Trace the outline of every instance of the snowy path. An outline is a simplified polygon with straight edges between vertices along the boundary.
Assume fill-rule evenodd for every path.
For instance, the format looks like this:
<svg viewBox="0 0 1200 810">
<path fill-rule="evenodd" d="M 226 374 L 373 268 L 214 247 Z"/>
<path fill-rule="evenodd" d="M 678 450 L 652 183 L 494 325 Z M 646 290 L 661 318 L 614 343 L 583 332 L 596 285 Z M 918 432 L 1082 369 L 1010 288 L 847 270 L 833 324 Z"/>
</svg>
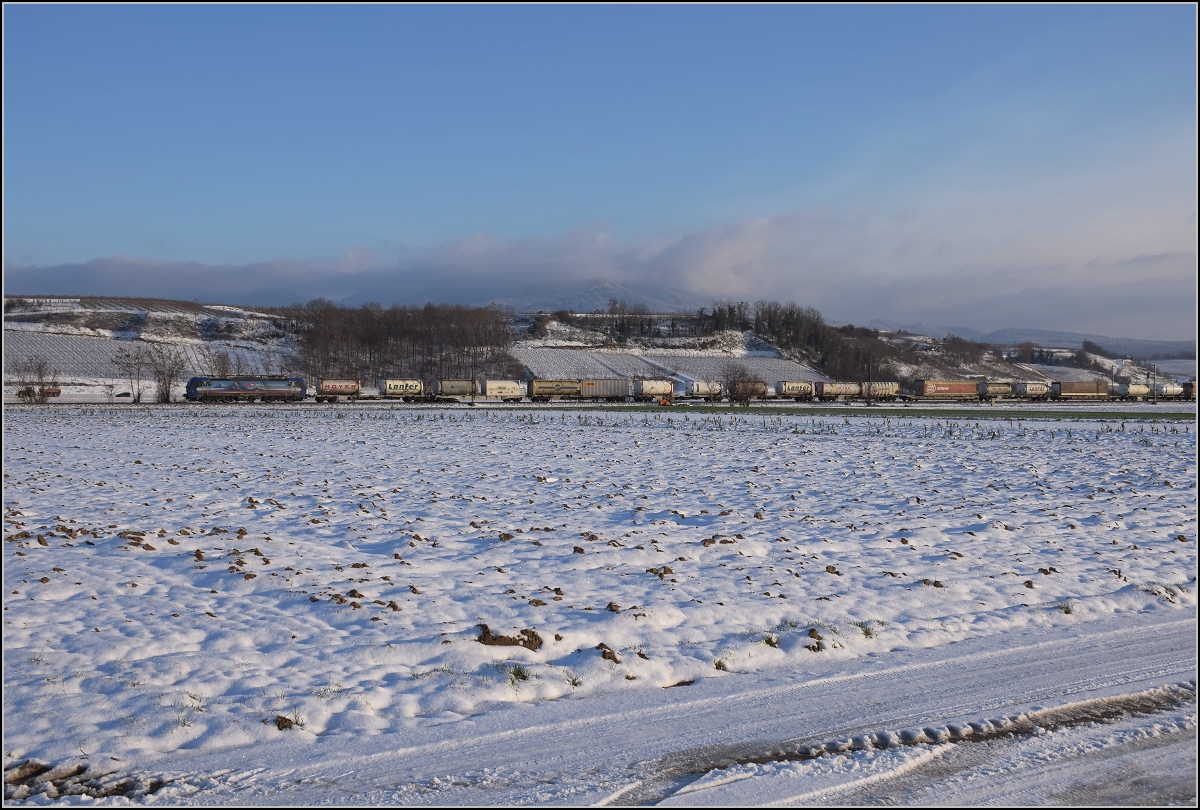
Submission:
<svg viewBox="0 0 1200 810">
<path fill-rule="evenodd" d="M 940 648 L 908 651 L 849 669 L 832 662 L 825 675 L 800 684 L 779 673 L 728 676 L 621 698 L 591 698 L 515 706 L 462 721 L 352 742 L 311 738 L 191 757 L 180 751 L 162 761 L 179 781 L 149 799 L 150 803 L 178 801 L 197 788 L 209 804 L 455 804 L 679 804 L 856 803 L 899 791 L 925 789 L 926 800 L 949 805 L 989 803 L 991 790 L 1002 801 L 1022 802 L 1030 785 L 1045 795 L 1077 791 L 1083 782 L 1102 792 L 1105 779 L 1092 770 L 1096 759 L 1113 759 L 1132 746 L 1137 769 L 1169 752 L 1176 780 L 1166 787 L 1195 796 L 1195 782 L 1179 784 L 1179 765 L 1195 764 L 1194 688 L 1196 669 L 1196 618 L 1145 617 L 1134 625 L 1122 617 L 1088 624 L 1081 634 L 1066 627 L 1012 639 L 1007 649 L 996 649 L 994 639 L 973 639 Z M 1112 724 L 1081 726 L 983 742 L 901 745 L 772 765 L 736 765 L 866 735 L 889 734 L 894 741 L 926 728 L 935 733 L 975 723 L 1004 728 L 1023 714 L 1093 702 L 1090 709 L 1147 692 L 1179 705 Z M 1031 757 L 1012 751 L 1031 744 L 1057 753 L 1030 773 Z M 969 775 L 987 769 L 995 771 L 982 785 Z"/>
</svg>

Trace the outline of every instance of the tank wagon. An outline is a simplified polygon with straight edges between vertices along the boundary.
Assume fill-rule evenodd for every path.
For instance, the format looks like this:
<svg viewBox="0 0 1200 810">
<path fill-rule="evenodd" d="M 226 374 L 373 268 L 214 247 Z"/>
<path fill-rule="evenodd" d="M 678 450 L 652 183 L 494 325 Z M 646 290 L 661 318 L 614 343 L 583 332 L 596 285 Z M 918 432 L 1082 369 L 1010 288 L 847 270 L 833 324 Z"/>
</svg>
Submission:
<svg viewBox="0 0 1200 810">
<path fill-rule="evenodd" d="M 426 394 L 425 387 L 421 380 L 413 379 L 380 379 L 378 385 L 379 395 L 385 399 L 400 399 L 406 402 L 411 402 L 425 398 Z"/>
<path fill-rule="evenodd" d="M 685 385 L 685 396 L 692 398 L 700 398 L 710 402 L 718 401 L 722 398 L 723 392 L 721 383 L 716 381 L 692 380 Z"/>
<path fill-rule="evenodd" d="M 315 396 L 316 401 L 330 403 L 342 401 L 356 401 L 362 393 L 360 380 L 354 379 L 328 379 L 322 378 Z"/>
<path fill-rule="evenodd" d="M 579 399 L 582 390 L 581 381 L 577 379 L 568 380 L 563 379 L 530 380 L 528 390 L 530 399 L 535 402 L 545 402 L 555 399 Z"/>
<path fill-rule="evenodd" d="M 441 379 L 436 381 L 433 387 L 433 394 L 438 398 L 453 398 L 474 396 L 479 394 L 479 387 L 475 380 L 468 379 Z"/>
<path fill-rule="evenodd" d="M 807 401 L 812 399 L 815 395 L 815 390 L 813 382 L 803 381 L 777 381 L 775 387 L 776 395 L 781 398 L 791 398 L 797 401 Z"/>
<path fill-rule="evenodd" d="M 307 396 L 307 382 L 302 378 L 250 376 L 228 377 L 192 377 L 185 386 L 185 399 L 194 402 L 216 402 L 221 403 L 248 402 L 302 402 Z"/>
<path fill-rule="evenodd" d="M 521 382 L 513 380 L 494 380 L 486 379 L 481 381 L 480 392 L 484 397 L 496 399 L 506 402 L 520 402 L 525 394 L 525 387 Z"/>
<path fill-rule="evenodd" d="M 1013 395 L 1013 383 L 1002 381 L 994 381 L 982 380 L 977 383 L 976 390 L 978 398 L 982 401 L 1011 398 Z"/>
<path fill-rule="evenodd" d="M 1183 386 L 1175 382 L 1164 382 L 1160 383 L 1155 383 L 1151 389 L 1155 397 L 1163 399 L 1181 399 L 1184 395 L 1184 390 Z"/>
<path fill-rule="evenodd" d="M 1128 383 L 1124 383 L 1109 387 L 1109 393 L 1110 397 L 1126 400 L 1141 400 L 1149 396 L 1151 392 L 1150 386 L 1144 384 Z"/>
<path fill-rule="evenodd" d="M 865 382 L 860 384 L 861 388 L 861 396 L 873 400 L 893 400 L 899 397 L 900 393 L 900 386 L 898 382 Z"/>
<path fill-rule="evenodd" d="M 1044 382 L 1030 381 L 1018 382 L 1013 385 L 1013 395 L 1018 398 L 1029 399 L 1033 400 L 1038 399 L 1046 399 L 1050 391 L 1050 385 Z"/>
<path fill-rule="evenodd" d="M 862 394 L 862 387 L 861 383 L 837 382 L 815 382 L 814 391 L 817 398 L 822 401 L 828 401 L 857 398 Z"/>
<path fill-rule="evenodd" d="M 652 401 L 670 401 L 673 396 L 673 383 L 666 379 L 635 379 L 633 383 L 633 396 L 635 400 L 643 402 Z"/>
</svg>

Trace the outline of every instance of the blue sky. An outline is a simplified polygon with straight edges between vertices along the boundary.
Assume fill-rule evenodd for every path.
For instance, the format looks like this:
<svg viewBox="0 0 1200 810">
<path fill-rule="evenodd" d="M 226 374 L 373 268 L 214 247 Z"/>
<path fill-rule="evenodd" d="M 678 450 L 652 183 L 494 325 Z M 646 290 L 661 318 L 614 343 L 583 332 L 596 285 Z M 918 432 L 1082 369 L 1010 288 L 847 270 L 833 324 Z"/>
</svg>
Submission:
<svg viewBox="0 0 1200 810">
<path fill-rule="evenodd" d="M 1189 338 L 1195 331 L 1196 225 L 1196 11 L 1192 5 L 778 6 L 8 5 L 4 7 L 4 256 L 6 289 L 51 287 L 92 270 L 95 283 L 126 295 L 119 266 L 153 270 L 164 291 L 213 300 L 248 292 L 227 286 L 228 270 L 244 280 L 271 266 L 255 296 L 277 286 L 281 304 L 311 290 L 342 299 L 400 297 L 419 280 L 441 279 L 448 290 L 607 280 L 632 287 L 651 282 L 700 300 L 776 298 L 816 306 L 830 318 L 1056 328 L 1159 338 Z M 281 266 L 320 284 L 290 284 Z"/>
</svg>

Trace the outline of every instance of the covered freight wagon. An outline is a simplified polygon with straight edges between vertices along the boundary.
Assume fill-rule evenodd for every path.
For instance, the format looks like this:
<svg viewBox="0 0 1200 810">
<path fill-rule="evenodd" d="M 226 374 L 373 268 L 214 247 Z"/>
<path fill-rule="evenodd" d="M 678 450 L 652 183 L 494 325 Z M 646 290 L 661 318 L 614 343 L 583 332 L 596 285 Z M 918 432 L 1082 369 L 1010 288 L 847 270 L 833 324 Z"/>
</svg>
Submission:
<svg viewBox="0 0 1200 810">
<path fill-rule="evenodd" d="M 480 386 L 482 395 L 489 398 L 496 398 L 506 402 L 519 402 L 525 394 L 525 388 L 521 382 L 513 380 L 498 380 L 484 379 Z"/>
<path fill-rule="evenodd" d="M 1051 383 L 1050 398 L 1055 399 L 1107 399 L 1109 395 L 1108 382 L 1103 379 L 1083 382 L 1069 381 L 1056 381 Z"/>
<path fill-rule="evenodd" d="M 407 403 L 423 397 L 425 393 L 424 386 L 421 380 L 411 379 L 380 379 L 378 387 L 380 395 L 386 399 L 402 399 Z"/>
<path fill-rule="evenodd" d="M 355 401 L 361 394 L 361 383 L 356 379 L 321 379 L 315 398 L 317 402 Z"/>
<path fill-rule="evenodd" d="M 805 381 L 777 381 L 775 388 L 777 396 L 785 398 L 793 398 L 798 401 L 805 400 L 811 400 L 815 394 L 814 383 Z"/>
<path fill-rule="evenodd" d="M 598 379 L 585 379 L 581 381 L 581 398 L 595 400 L 618 401 L 624 401 L 632 395 L 632 384 L 630 380 L 625 378 L 600 378 Z"/>
<path fill-rule="evenodd" d="M 919 398 L 961 400 L 978 398 L 977 380 L 917 380 L 901 387 L 905 394 Z"/>
</svg>

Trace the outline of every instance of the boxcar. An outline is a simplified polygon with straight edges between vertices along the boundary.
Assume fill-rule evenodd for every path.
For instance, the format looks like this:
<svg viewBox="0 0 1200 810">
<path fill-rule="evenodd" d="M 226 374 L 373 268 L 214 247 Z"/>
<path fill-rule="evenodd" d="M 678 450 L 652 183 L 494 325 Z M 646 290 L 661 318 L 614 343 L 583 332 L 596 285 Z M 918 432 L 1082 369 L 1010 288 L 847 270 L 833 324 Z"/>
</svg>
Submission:
<svg viewBox="0 0 1200 810">
<path fill-rule="evenodd" d="M 627 400 L 632 394 L 632 382 L 626 378 L 600 378 L 598 379 L 585 379 L 580 381 L 581 388 L 580 397 L 585 399 L 610 401 L 614 402 Z"/>
<path fill-rule="evenodd" d="M 924 399 L 942 399 L 955 400 L 978 399 L 977 380 L 916 380 L 910 385 L 904 386 L 906 395 Z"/>
</svg>

